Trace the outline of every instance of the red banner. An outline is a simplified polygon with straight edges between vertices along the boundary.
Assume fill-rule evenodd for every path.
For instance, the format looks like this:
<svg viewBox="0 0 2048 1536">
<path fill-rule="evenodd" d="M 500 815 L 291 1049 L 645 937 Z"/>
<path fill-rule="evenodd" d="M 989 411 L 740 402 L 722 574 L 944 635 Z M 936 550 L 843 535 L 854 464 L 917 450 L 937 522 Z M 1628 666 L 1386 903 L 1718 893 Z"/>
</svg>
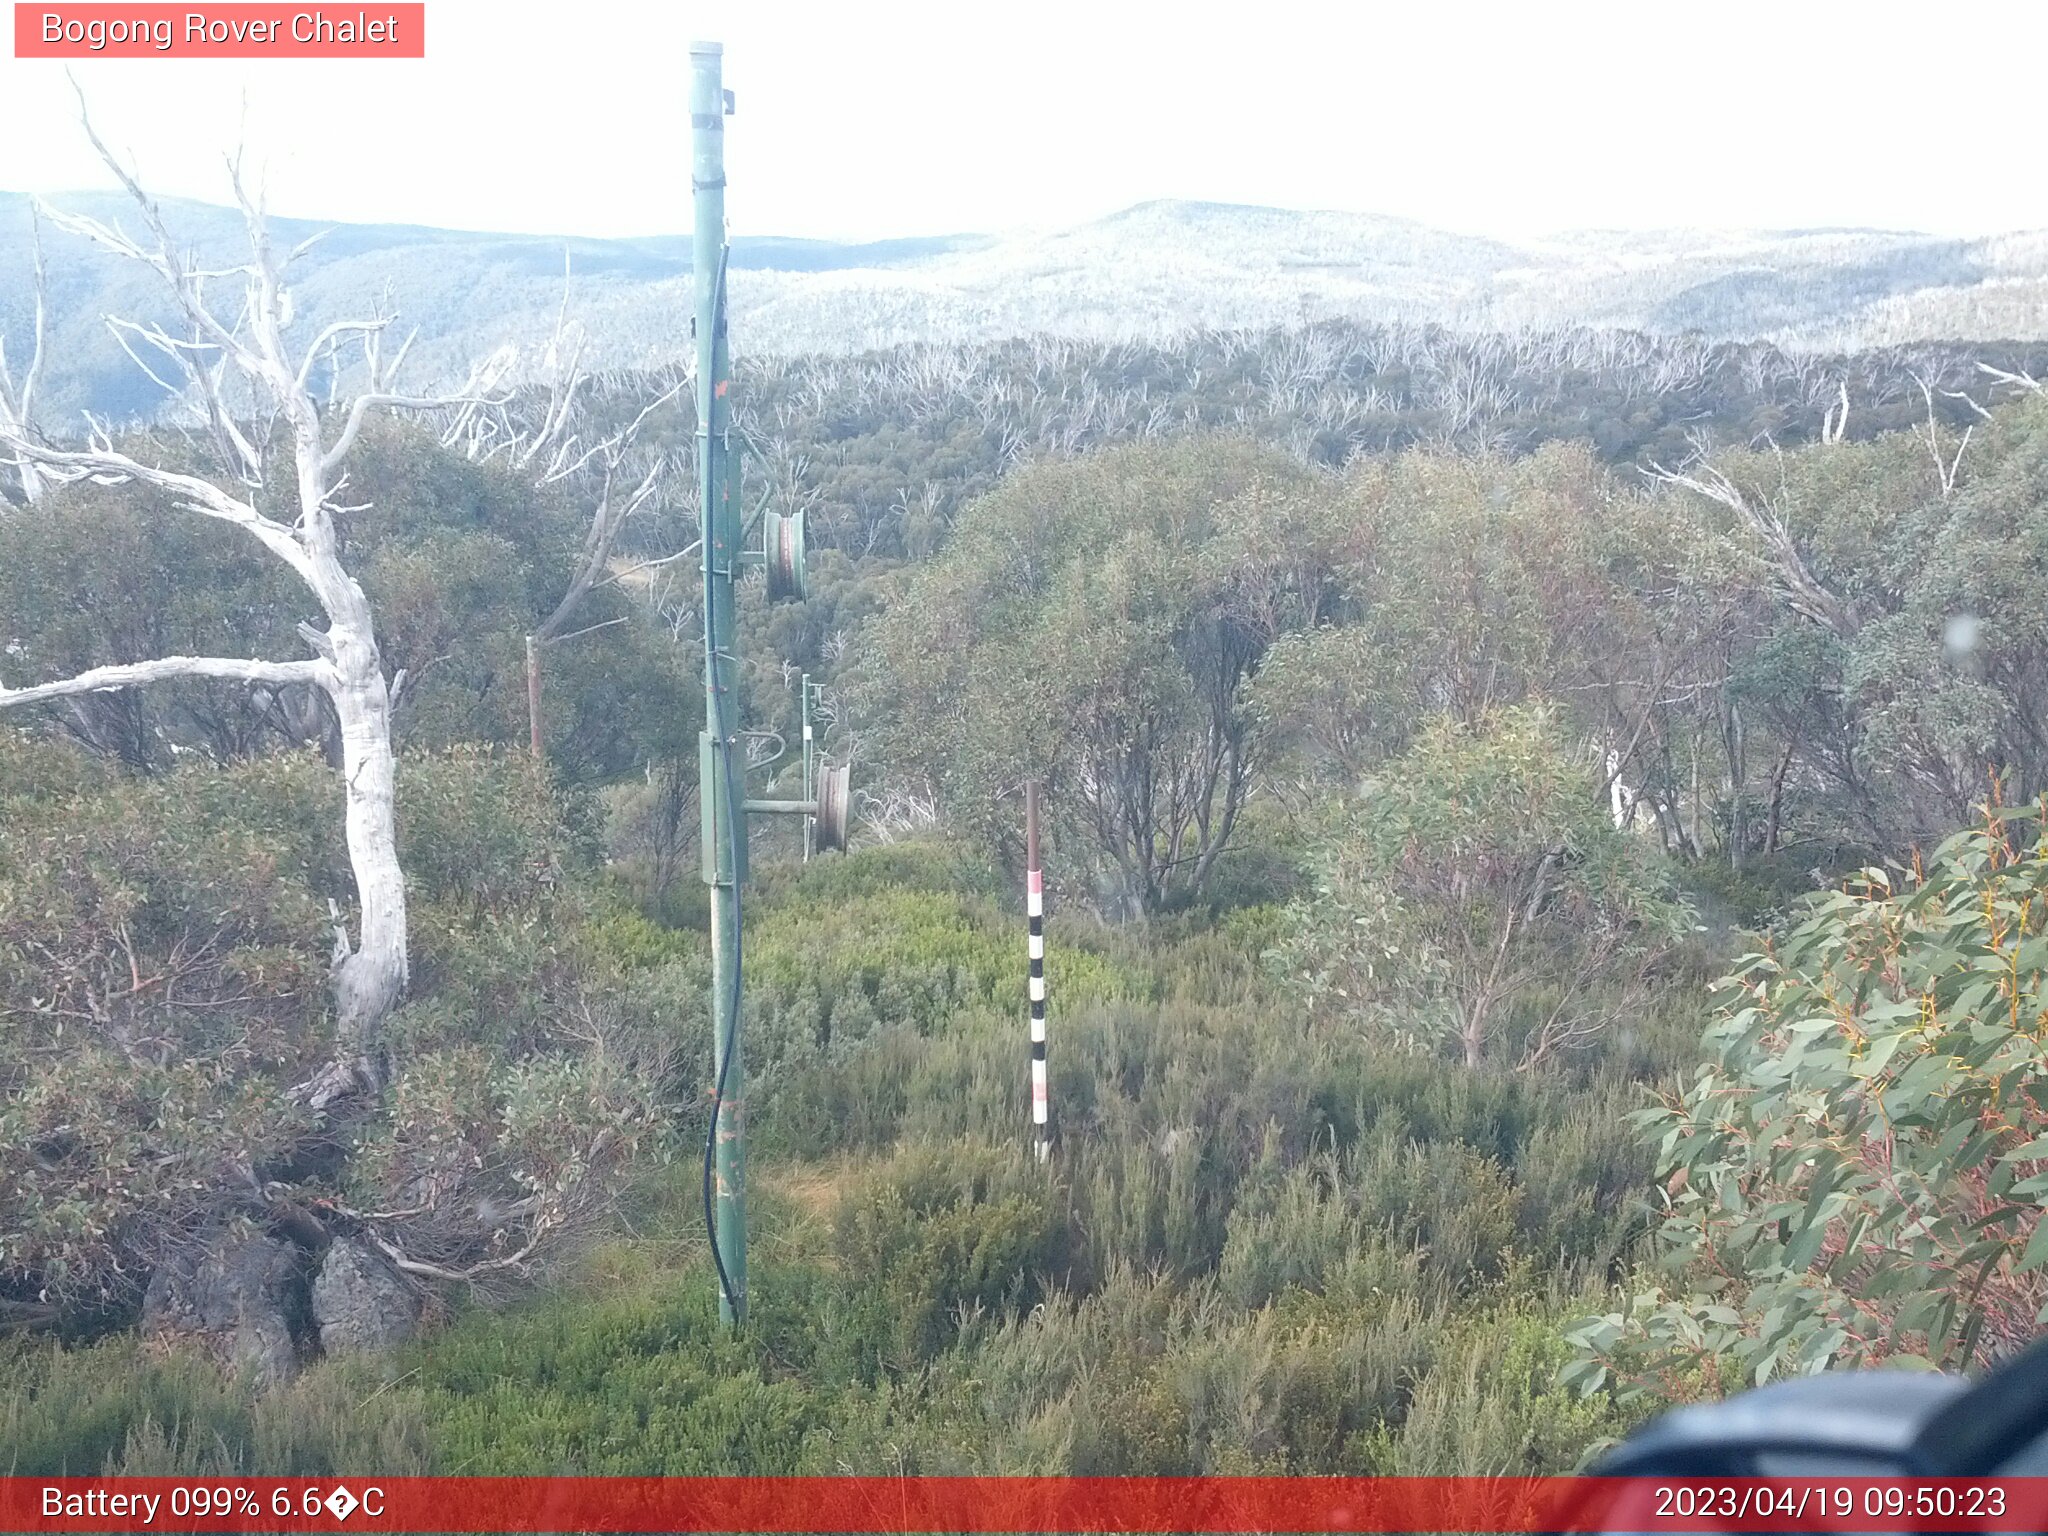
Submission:
<svg viewBox="0 0 2048 1536">
<path fill-rule="evenodd" d="M 373 3 L 368 6 L 299 6 L 262 3 L 227 3 L 194 5 L 23 3 L 14 4 L 14 50 L 16 58 L 423 58 L 425 54 L 425 3 Z"/>
<path fill-rule="evenodd" d="M 0 1529 L 12 1532 L 191 1532 L 998 1533 L 1535 1532 L 1539 1531 L 1926 1532 L 2048 1530 L 2048 1479 L 1931 1480 L 1854 1478 L 1704 1479 L 1668 1478 L 652 1478 L 40 1479 L 0 1477 Z"/>
</svg>

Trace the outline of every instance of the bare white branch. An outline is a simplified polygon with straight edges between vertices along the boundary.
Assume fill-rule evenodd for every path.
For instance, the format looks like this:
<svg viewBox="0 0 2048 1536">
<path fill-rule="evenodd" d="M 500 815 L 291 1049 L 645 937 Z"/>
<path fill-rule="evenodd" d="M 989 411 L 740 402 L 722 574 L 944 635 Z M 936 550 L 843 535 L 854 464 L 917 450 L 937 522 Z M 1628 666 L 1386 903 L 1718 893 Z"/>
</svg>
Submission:
<svg viewBox="0 0 2048 1536">
<path fill-rule="evenodd" d="M 582 559 L 563 598 L 535 633 L 537 643 L 545 643 L 557 637 L 589 592 L 610 582 L 604 579 L 613 545 L 620 527 L 642 509 L 659 488 L 667 465 L 659 461 L 649 469 L 621 506 L 614 507 L 613 471 L 608 468 L 586 536 Z"/>
<path fill-rule="evenodd" d="M 29 440 L 0 426 L 0 450 L 9 451 L 14 461 L 26 461 L 41 467 L 55 484 L 88 479 L 103 484 L 135 481 L 173 494 L 185 509 L 243 527 L 319 593 L 320 586 L 308 554 L 288 527 L 264 516 L 251 504 L 198 477 L 143 463 L 110 445 L 102 431 L 96 431 L 94 444 L 84 449 L 54 449 Z"/>
<path fill-rule="evenodd" d="M 109 691 L 180 678 L 212 678 L 277 686 L 307 685 L 327 687 L 331 670 L 319 661 L 273 662 L 251 659 L 174 656 L 141 662 L 103 666 L 60 681 L 13 689 L 0 685 L 0 710 L 88 693 Z"/>
<path fill-rule="evenodd" d="M 337 1008 L 333 1057 L 294 1093 L 315 1109 L 383 1082 L 386 1070 L 380 1027 L 409 980 L 406 893 L 395 842 L 395 769 L 390 733 L 394 687 L 384 673 L 368 599 L 342 562 L 333 493 L 366 411 L 379 403 L 436 407 L 445 400 L 409 400 L 381 387 L 377 342 L 389 320 L 345 320 L 324 330 L 300 359 L 285 342 L 293 309 L 260 202 L 250 196 L 235 159 L 229 177 L 246 226 L 251 260 L 238 268 L 202 269 L 175 245 L 158 207 L 95 133 L 87 117 L 85 135 L 139 208 L 150 239 L 135 240 L 115 226 L 75 215 L 53 216 L 53 222 L 157 273 L 177 300 L 180 332 L 127 320 L 109 322 L 133 358 L 167 388 L 180 375 L 205 414 L 225 467 L 250 487 L 262 486 L 267 456 L 289 459 L 296 516 L 286 523 L 209 479 L 138 459 L 89 416 L 87 444 L 54 448 L 11 411 L 0 422 L 0 462 L 29 467 L 49 480 L 141 484 L 169 494 L 185 509 L 241 527 L 299 576 L 319 603 L 327 625 L 300 629 L 317 659 L 285 662 L 180 656 L 94 669 L 73 678 L 0 692 L 0 705 L 14 705 L 183 676 L 318 687 L 340 724 L 346 839 L 357 891 L 358 939 L 336 945 L 332 979 Z M 309 386 L 313 362 L 353 335 L 371 358 L 372 386 L 350 404 L 340 442 L 328 449 Z M 231 311 L 209 295 L 208 283 L 238 279 L 240 297 Z M 141 361 L 145 350 L 173 364 L 161 373 Z M 473 375 L 472 385 L 502 364 L 502 354 Z M 289 431 L 284 442 L 274 442 L 280 418 Z"/>
<path fill-rule="evenodd" d="M 1839 385 L 1839 407 L 1831 406 L 1824 413 L 1821 439 L 1823 443 L 1839 443 L 1844 440 L 1850 409 L 1850 405 L 1846 382 Z"/>
<path fill-rule="evenodd" d="M 296 379 L 297 388 L 306 389 L 311 372 L 324 348 L 333 348 L 344 336 L 377 333 L 392 323 L 391 316 L 370 321 L 348 320 L 334 322 L 325 327 L 306 349 Z"/>
<path fill-rule="evenodd" d="M 1924 438 L 1934 464 L 1944 501 L 1952 497 L 1963 456 L 1974 431 L 1974 425 L 1965 429 L 1952 457 L 1944 460 L 1939 425 L 1931 388 L 1924 378 L 1916 373 L 1911 376 L 1922 392 L 1926 410 Z"/>
<path fill-rule="evenodd" d="M 1673 471 L 1653 462 L 1645 472 L 1654 480 L 1693 492 L 1734 511 L 1766 547 L 1794 609 L 1847 639 L 1856 627 L 1846 605 L 1814 576 L 1780 513 L 1768 499 L 1745 492 L 1702 456 L 1693 472 Z"/>
<path fill-rule="evenodd" d="M 444 396 L 416 396 L 366 391 L 352 401 L 340 436 L 321 462 L 322 475 L 337 471 L 355 444 L 368 413 L 375 408 L 432 411 L 456 406 L 494 404 L 499 381 L 509 372 L 516 354 L 507 346 L 476 366 L 460 389 Z"/>
<path fill-rule="evenodd" d="M 1977 365 L 1979 371 L 2002 383 L 2036 394 L 2044 392 L 2044 385 L 2027 371 L 2009 372 L 1980 361 Z"/>
</svg>

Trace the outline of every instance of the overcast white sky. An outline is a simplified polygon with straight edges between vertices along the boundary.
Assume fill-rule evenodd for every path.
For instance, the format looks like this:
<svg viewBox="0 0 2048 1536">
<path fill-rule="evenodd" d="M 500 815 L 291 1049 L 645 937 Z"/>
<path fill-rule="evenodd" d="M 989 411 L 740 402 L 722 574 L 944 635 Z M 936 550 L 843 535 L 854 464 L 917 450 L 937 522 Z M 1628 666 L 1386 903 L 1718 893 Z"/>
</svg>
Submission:
<svg viewBox="0 0 2048 1536">
<path fill-rule="evenodd" d="M 677 233 L 687 228 L 687 42 L 720 38 L 740 114 L 728 124 L 730 215 L 736 232 L 852 238 L 1071 224 L 1156 196 L 1393 213 L 1456 229 L 1512 235 L 1579 227 L 1876 225 L 1963 234 L 2048 225 L 2048 181 L 2038 171 L 2048 3 L 1986 0 L 1965 8 L 1738 0 L 1460 4 L 1437 0 L 1263 0 L 1253 5 L 995 0 L 760 4 L 760 0 L 429 0 L 425 61 L 89 61 L 73 66 L 111 143 L 133 152 L 153 190 L 224 201 L 220 153 L 235 142 L 246 95 L 251 157 L 266 164 L 272 209 L 306 217 L 586 235 Z M 47 191 L 106 184 L 76 128 L 63 63 L 0 57 L 0 189 Z"/>
</svg>

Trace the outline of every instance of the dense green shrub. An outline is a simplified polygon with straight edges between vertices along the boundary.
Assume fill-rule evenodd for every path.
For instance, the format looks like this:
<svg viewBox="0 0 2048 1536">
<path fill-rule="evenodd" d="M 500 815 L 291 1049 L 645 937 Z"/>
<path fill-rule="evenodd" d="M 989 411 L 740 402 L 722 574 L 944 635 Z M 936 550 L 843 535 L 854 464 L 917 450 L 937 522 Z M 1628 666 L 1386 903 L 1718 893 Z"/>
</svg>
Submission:
<svg viewBox="0 0 2048 1536">
<path fill-rule="evenodd" d="M 195 1353 L 161 1352 L 124 1336 L 81 1349 L 21 1338 L 0 1341 L 0 1364 L 9 1385 L 0 1405 L 0 1473 L 19 1476 L 95 1476 L 242 1475 L 283 1471 L 302 1476 L 420 1474 L 429 1470 L 427 1422 L 415 1393 L 391 1390 L 393 1376 L 364 1363 L 326 1365 L 258 1400 L 246 1384 L 224 1377 L 215 1363 Z"/>
<path fill-rule="evenodd" d="M 1316 895 L 1294 905 L 1292 926 L 1274 953 L 1277 975 L 1310 1009 L 1418 1050 L 1455 1050 L 1469 1068 L 1503 1053 L 1526 1068 L 1591 1042 L 1646 998 L 1648 964 L 1683 932 L 1689 918 L 1648 849 L 1616 827 L 1595 797 L 1585 767 L 1567 752 L 1559 720 L 1541 709 L 1490 714 L 1469 725 L 1445 715 L 1425 725 L 1408 754 L 1388 764 L 1333 816 Z"/>
<path fill-rule="evenodd" d="M 1435 1367 L 1420 1382 L 1396 1433 L 1383 1429 L 1374 1436 L 1367 1455 L 1371 1472 L 1380 1476 L 1540 1475 L 1575 1469 L 1632 1425 L 1631 1416 L 1603 1399 L 1586 1399 L 1560 1383 L 1559 1374 L 1572 1352 L 1555 1320 L 1542 1316 L 1481 1313 L 1447 1325 Z"/>
<path fill-rule="evenodd" d="M 2044 1101 L 2042 1022 L 2048 1015 L 2048 847 L 2041 810 L 1986 810 L 1980 827 L 1957 834 L 1913 871 L 1868 870 L 1845 889 L 1816 899 L 1783 937 L 1742 961 L 1706 1043 L 1716 1058 L 1638 1119 L 1667 1183 L 1659 1245 L 1677 1294 L 1651 1288 L 1580 1328 L 1575 1377 L 1594 1388 L 1614 1377 L 1630 1392 L 1672 1395 L 1734 1374 L 1757 1382 L 1842 1362 L 1962 1365 L 1990 1362 L 2030 1342 L 2048 1311 L 2041 1265 L 2048 1262 L 2048 1138 L 2039 1134 Z"/>
<path fill-rule="evenodd" d="M 963 512 L 946 547 L 911 576 L 906 593 L 872 624 L 869 663 L 853 689 L 894 774 L 929 787 L 959 831 L 1014 849 L 1016 817 L 1003 798 L 1025 775 L 1048 780 L 1043 827 L 1055 877 L 1125 913 L 1155 913 L 1209 897 L 1210 878 L 1259 773 L 1246 687 L 1276 636 L 1323 619 L 1338 590 L 1332 567 L 1349 531 L 1297 460 L 1241 439 L 1213 438 L 1168 445 L 1136 442 L 1077 459 L 1039 461 L 1008 477 Z"/>
<path fill-rule="evenodd" d="M 350 458 L 350 501 L 364 504 L 340 524 L 346 559 L 371 601 L 385 667 L 408 678 L 394 724 L 401 747 L 431 751 L 464 744 L 525 742 L 527 729 L 523 643 L 563 594 L 587 530 L 587 510 L 559 491 L 540 492 L 502 466 L 471 463 L 413 424 L 371 420 Z M 296 624 L 319 617 L 310 593 L 240 529 L 178 509 L 169 493 L 89 485 L 60 488 L 34 506 L 0 518 L 0 623 L 17 681 L 67 677 L 92 666 L 170 655 L 303 657 Z M 547 722 L 551 761 L 568 782 L 602 784 L 655 762 L 691 755 L 702 706 L 692 664 L 649 610 L 615 586 L 593 593 L 578 618 L 605 629 L 548 650 Z M 230 682 L 183 681 L 88 696 L 31 711 L 105 756 L 158 772 L 194 751 L 223 763 L 330 740 L 331 712 L 310 695 L 286 700 Z M 648 527 L 643 536 L 686 542 L 677 529 Z"/>
<path fill-rule="evenodd" d="M 286 1094 L 328 1051 L 328 903 L 350 900 L 333 771 L 306 753 L 185 767 L 155 778 L 105 770 L 77 751 L 9 730 L 0 736 L 0 1245 L 0 1300 L 10 1321 L 67 1323 L 74 1313 L 130 1307 L 164 1254 L 233 1211 L 267 1220 L 269 1208 L 305 1197 L 363 1210 L 424 1207 L 388 1227 L 415 1260 L 456 1265 L 499 1253 L 500 1228 L 473 1214 L 478 1199 L 524 1212 L 523 1236 L 564 1236 L 599 1219 L 611 1179 L 655 1140 L 655 1107 L 688 1006 L 674 988 L 633 996 L 575 954 L 576 905 L 558 894 L 574 849 L 555 791 L 530 762 L 479 749 L 407 756 L 399 774 L 401 854 L 413 880 L 416 944 L 413 996 L 389 1023 L 394 1070 L 388 1103 L 348 1127 L 338 1170 L 333 1135 Z M 253 1194 L 265 1185 L 298 1186 L 283 1200 Z"/>
<path fill-rule="evenodd" d="M 227 1169 L 265 1167 L 306 1128 L 280 1090 L 324 1053 L 326 1009 L 323 920 L 314 882 L 329 873 L 317 845 L 279 830 L 332 824 L 324 816 L 293 822 L 279 812 L 319 798 L 325 767 L 303 759 L 272 759 L 233 772 L 196 767 L 168 779 L 140 780 L 91 770 L 73 751 L 0 732 L 0 1007 L 0 1295 L 24 1319 L 134 1301 L 160 1248 L 217 1203 Z"/>
<path fill-rule="evenodd" d="M 836 1216 L 835 1249 L 844 1268 L 872 1287 L 871 1338 L 878 1369 L 912 1370 L 945 1346 L 966 1311 L 1028 1308 L 1061 1258 L 1053 1195 L 1043 1172 L 1033 1167 L 1021 1147 L 1005 1149 L 964 1143 L 909 1149 L 865 1178 L 843 1201 Z"/>
</svg>

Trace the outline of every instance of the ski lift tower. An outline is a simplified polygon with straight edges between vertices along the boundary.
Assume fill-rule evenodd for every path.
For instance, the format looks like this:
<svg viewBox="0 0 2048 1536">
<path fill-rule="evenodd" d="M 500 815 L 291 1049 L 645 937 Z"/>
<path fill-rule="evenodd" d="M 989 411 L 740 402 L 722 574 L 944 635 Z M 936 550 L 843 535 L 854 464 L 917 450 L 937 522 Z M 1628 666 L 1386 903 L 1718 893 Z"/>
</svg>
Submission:
<svg viewBox="0 0 2048 1536">
<path fill-rule="evenodd" d="M 723 133 L 735 101 L 722 85 L 722 44 L 701 41 L 691 45 L 691 89 L 696 437 L 704 613 L 706 725 L 700 736 L 700 822 L 703 878 L 711 890 L 713 1112 L 704 1155 L 703 1206 L 719 1285 L 721 1320 L 735 1327 L 744 1322 L 747 1308 L 744 1076 L 741 1054 L 741 889 L 747 874 L 747 814 L 796 814 L 806 817 L 806 848 L 844 848 L 847 834 L 849 767 L 813 759 L 806 739 L 804 799 L 792 801 L 746 799 L 744 751 L 734 758 L 741 731 L 735 581 L 746 565 L 762 565 L 770 599 L 801 599 L 806 593 L 803 515 L 762 511 L 759 553 L 743 553 L 752 531 L 740 522 L 739 479 L 732 452 Z"/>
</svg>

